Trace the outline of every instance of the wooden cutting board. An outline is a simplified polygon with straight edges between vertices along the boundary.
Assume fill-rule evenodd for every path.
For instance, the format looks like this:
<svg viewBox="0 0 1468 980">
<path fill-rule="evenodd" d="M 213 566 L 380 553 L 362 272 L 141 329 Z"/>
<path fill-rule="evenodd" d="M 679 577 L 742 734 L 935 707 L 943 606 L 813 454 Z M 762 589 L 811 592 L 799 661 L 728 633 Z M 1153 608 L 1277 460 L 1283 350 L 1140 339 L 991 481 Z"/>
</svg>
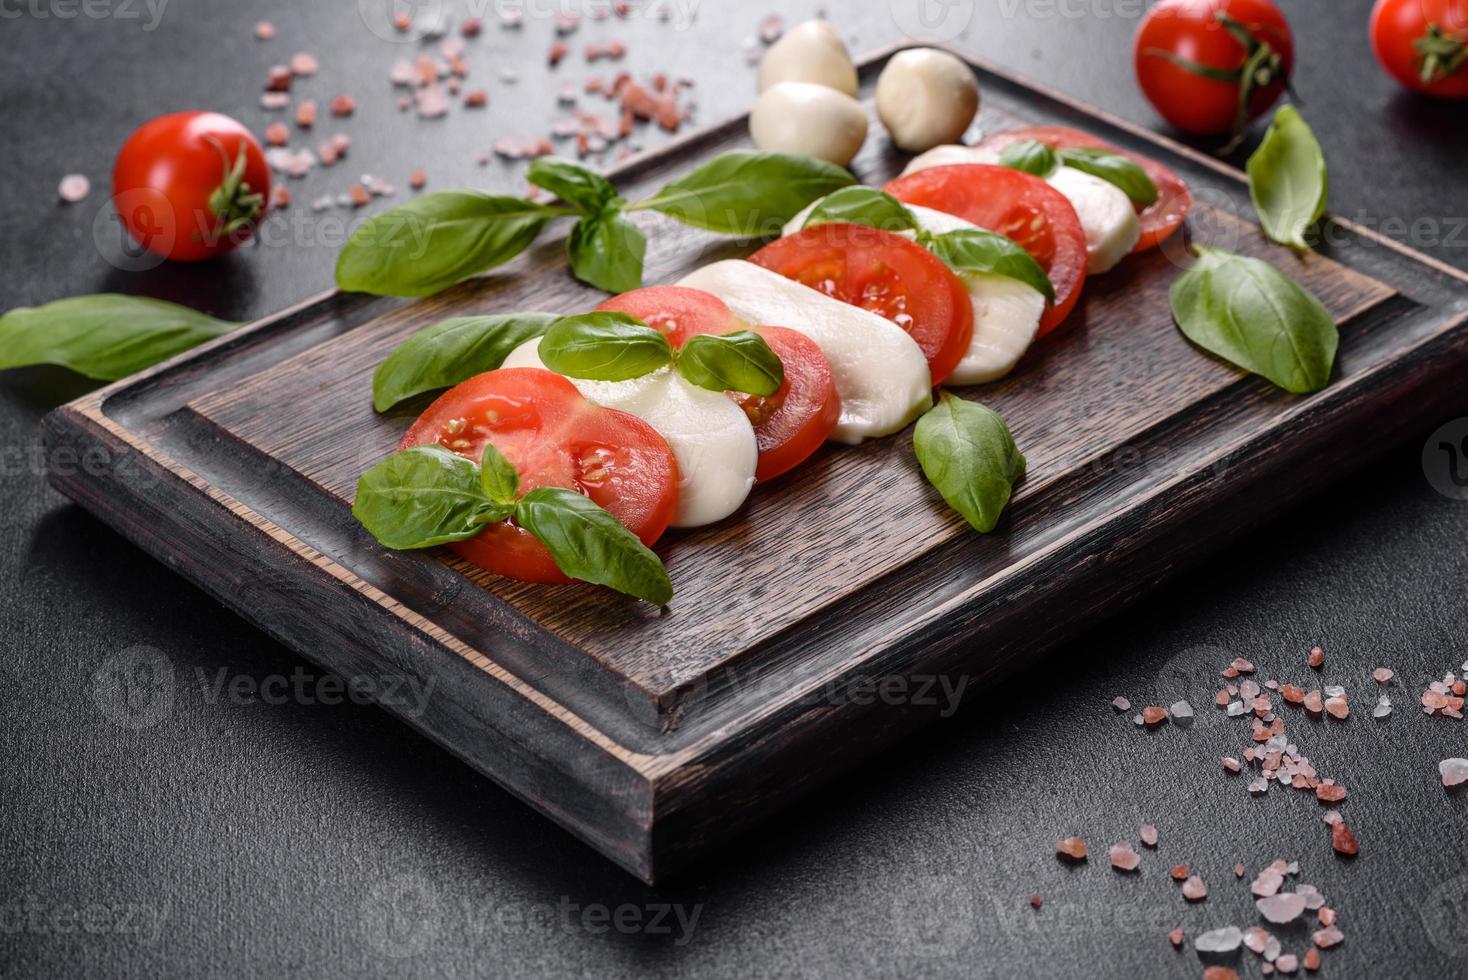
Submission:
<svg viewBox="0 0 1468 980">
<path fill-rule="evenodd" d="M 1087 284 L 1081 306 L 1059 333 L 1037 344 L 1008 380 L 962 392 L 1000 411 L 1029 460 L 1029 472 L 996 533 L 976 535 L 922 481 L 907 433 L 854 448 L 828 446 L 797 471 L 756 491 L 742 513 L 714 527 L 669 535 L 658 545 L 677 590 L 666 614 L 595 587 L 535 587 L 496 579 L 443 555 L 384 551 L 349 516 L 358 474 L 391 451 L 425 398 L 383 417 L 372 412 L 370 374 L 390 348 L 445 316 L 516 310 L 584 312 L 603 297 L 568 276 L 561 239 L 549 237 L 496 273 L 415 303 L 331 292 L 59 409 L 46 419 L 54 485 L 258 626 L 326 668 L 386 685 L 407 676 L 431 690 L 423 707 L 385 706 L 645 880 L 662 876 L 950 706 L 950 700 L 1021 666 L 1307 492 L 1339 476 L 1457 401 L 1468 350 L 1468 276 L 1347 222 L 1327 220 L 1327 248 L 1300 259 L 1257 233 L 1242 175 L 1219 162 L 977 62 L 987 131 L 1034 123 L 1072 124 L 1172 166 L 1198 198 L 1185 236 L 1269 260 L 1315 291 L 1342 327 L 1338 377 L 1321 394 L 1291 397 L 1190 347 L 1171 322 L 1166 291 L 1187 258 L 1184 234 Z M 742 117 L 628 161 L 610 174 L 628 197 L 640 197 L 718 152 L 748 145 Z M 755 248 L 639 213 L 650 241 L 645 282 L 667 283 L 716 258 L 744 256 Z M 905 164 L 877 124 L 854 170 L 866 184 L 881 184 Z M 866 95 L 891 50 L 862 64 Z"/>
</svg>

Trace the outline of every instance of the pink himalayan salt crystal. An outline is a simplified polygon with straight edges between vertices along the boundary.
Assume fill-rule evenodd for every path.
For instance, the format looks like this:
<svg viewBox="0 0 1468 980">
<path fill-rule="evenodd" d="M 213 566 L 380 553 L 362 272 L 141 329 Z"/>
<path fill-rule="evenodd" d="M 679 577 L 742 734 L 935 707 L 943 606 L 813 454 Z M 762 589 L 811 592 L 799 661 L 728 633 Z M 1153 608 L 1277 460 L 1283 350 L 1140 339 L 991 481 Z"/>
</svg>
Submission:
<svg viewBox="0 0 1468 980">
<path fill-rule="evenodd" d="M 1323 949 L 1332 947 L 1343 941 L 1344 936 L 1338 928 L 1331 926 L 1313 933 L 1312 939 L 1315 945 Z"/>
<path fill-rule="evenodd" d="M 1275 962 L 1275 967 L 1280 973 L 1289 974 L 1293 974 L 1297 971 L 1299 964 L 1298 957 L 1293 954 L 1283 954 Z"/>
<path fill-rule="evenodd" d="M 1201 901 L 1207 897 L 1208 891 L 1207 886 L 1200 877 L 1192 875 L 1184 882 L 1181 890 L 1184 898 L 1191 902 Z"/>
<path fill-rule="evenodd" d="M 1149 847 L 1156 847 L 1159 839 L 1157 828 L 1151 824 L 1143 824 L 1140 829 L 1140 836 L 1143 844 Z"/>
<path fill-rule="evenodd" d="M 1126 872 L 1136 871 L 1140 863 L 1140 857 L 1130 843 L 1120 843 L 1110 846 L 1109 853 L 1110 863 L 1115 870 Z"/>
<path fill-rule="evenodd" d="M 1297 893 L 1280 893 L 1256 899 L 1256 906 L 1265 919 L 1274 924 L 1281 925 L 1296 921 L 1306 909 L 1307 896 Z"/>
<path fill-rule="evenodd" d="M 1449 758 L 1439 763 L 1439 770 L 1444 787 L 1451 788 L 1468 783 L 1468 759 L 1460 758 Z"/>
<path fill-rule="evenodd" d="M 1247 929 L 1243 934 L 1243 942 L 1246 948 L 1258 955 L 1262 955 L 1273 936 L 1266 930 L 1261 927 L 1254 926 Z"/>
<path fill-rule="evenodd" d="M 61 200 L 67 203 L 77 203 L 84 199 L 90 192 L 91 187 L 89 179 L 85 176 L 80 174 L 71 174 L 63 177 L 58 186 L 58 194 Z"/>
<path fill-rule="evenodd" d="M 1174 947 L 1181 947 L 1184 936 L 1183 930 L 1179 927 L 1175 927 L 1169 934 L 1169 940 Z"/>
<path fill-rule="evenodd" d="M 1086 859 L 1088 850 L 1086 842 L 1082 837 L 1072 836 L 1058 842 L 1056 846 L 1058 853 L 1072 860 L 1081 861 Z"/>
<path fill-rule="evenodd" d="M 1394 671 L 1389 668 L 1379 667 L 1373 671 L 1373 677 L 1379 684 L 1385 684 L 1389 682 L 1394 675 Z"/>
<path fill-rule="evenodd" d="M 1230 757 L 1223 757 L 1221 761 L 1224 768 L 1232 773 L 1239 773 L 1241 770 L 1241 764 L 1236 758 Z"/>
</svg>

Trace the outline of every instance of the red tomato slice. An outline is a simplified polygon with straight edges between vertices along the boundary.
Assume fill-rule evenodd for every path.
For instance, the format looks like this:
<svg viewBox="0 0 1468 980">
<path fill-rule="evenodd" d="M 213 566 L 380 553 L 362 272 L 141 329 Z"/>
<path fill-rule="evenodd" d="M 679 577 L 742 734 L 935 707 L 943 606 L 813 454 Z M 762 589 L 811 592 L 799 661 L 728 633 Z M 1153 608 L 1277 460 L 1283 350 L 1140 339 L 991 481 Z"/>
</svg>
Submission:
<svg viewBox="0 0 1468 980">
<path fill-rule="evenodd" d="M 744 409 L 754 427 L 759 453 L 755 478 L 762 483 L 783 474 L 802 462 L 826 441 L 840 417 L 840 404 L 827 358 L 816 343 L 797 331 L 777 326 L 750 326 L 734 316 L 720 298 L 701 290 L 672 286 L 642 287 L 603 302 L 597 309 L 628 313 L 664 332 L 675 347 L 697 334 L 723 334 L 749 328 L 764 338 L 783 364 L 785 379 L 779 391 L 763 398 L 735 392 L 726 393 Z"/>
<path fill-rule="evenodd" d="M 1049 276 L 1057 299 L 1043 315 L 1038 333 L 1042 337 L 1059 325 L 1077 304 L 1084 283 L 1087 259 L 1086 239 L 1076 212 L 1067 199 L 1042 179 L 1008 167 L 980 164 L 962 164 L 928 169 L 893 180 L 884 189 L 903 202 L 942 211 L 964 219 L 977 226 L 1007 236 L 1028 251 Z"/>
<path fill-rule="evenodd" d="M 1139 165 L 1153 181 L 1159 192 L 1158 201 L 1137 211 L 1142 232 L 1132 254 L 1155 247 L 1172 234 L 1183 222 L 1192 204 L 1193 198 L 1187 186 L 1175 172 L 1154 160 L 1111 145 L 1081 130 L 1058 126 L 1036 126 L 998 133 L 988 137 L 979 145 L 987 149 L 1000 150 L 1013 143 L 1032 140 L 1046 144 L 1056 149 L 1079 148 L 1097 148 L 1125 156 Z"/>
<path fill-rule="evenodd" d="M 894 322 L 912 336 L 928 361 L 934 386 L 949 376 L 969 349 L 973 328 L 973 306 L 965 286 L 945 264 L 926 249 L 901 236 L 883 230 L 858 225 L 830 223 L 810 227 L 765 245 L 748 260 L 835 298 L 866 309 Z"/>
<path fill-rule="evenodd" d="M 484 373 L 457 385 L 434 401 L 403 437 L 398 449 L 435 443 L 478 463 L 489 441 L 518 469 L 521 493 L 548 486 L 577 490 L 608 511 L 647 545 L 657 540 L 675 514 L 679 474 L 674 457 L 664 438 L 644 421 L 626 413 L 596 406 L 584 398 L 570 381 L 547 370 L 515 367 Z M 508 521 L 491 526 L 474 538 L 448 545 L 460 556 L 493 573 L 522 581 L 556 584 L 571 581 L 559 570 L 546 547 L 527 531 Z"/>
</svg>

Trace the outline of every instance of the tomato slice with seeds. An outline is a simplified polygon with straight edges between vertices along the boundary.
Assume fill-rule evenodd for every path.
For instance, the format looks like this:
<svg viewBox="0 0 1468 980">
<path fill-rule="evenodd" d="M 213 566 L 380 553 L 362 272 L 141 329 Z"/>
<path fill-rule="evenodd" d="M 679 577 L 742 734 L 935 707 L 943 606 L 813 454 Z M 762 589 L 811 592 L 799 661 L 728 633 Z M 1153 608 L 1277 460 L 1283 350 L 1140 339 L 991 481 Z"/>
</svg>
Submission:
<svg viewBox="0 0 1468 980">
<path fill-rule="evenodd" d="M 1181 225 L 1191 207 L 1193 198 L 1185 182 L 1172 170 L 1159 162 L 1112 145 L 1083 131 L 1063 126 L 1036 126 L 997 133 L 985 139 L 979 146 L 997 151 L 1016 142 L 1037 141 L 1056 149 L 1083 148 L 1096 148 L 1119 154 L 1135 162 L 1146 172 L 1158 189 L 1158 201 L 1137 211 L 1142 233 L 1132 252 L 1141 252 L 1157 246 Z"/>
<path fill-rule="evenodd" d="M 734 316 L 722 300 L 710 293 L 685 287 L 659 286 L 641 288 L 605 301 L 597 309 L 627 313 L 662 331 L 676 348 L 696 334 L 722 334 L 748 329 L 762 336 L 785 368 L 782 388 L 765 398 L 731 391 L 726 394 L 744 409 L 755 431 L 759 454 L 755 478 L 762 482 L 781 476 L 805 460 L 828 439 L 840 417 L 840 402 L 827 358 L 816 343 L 797 331 L 780 326 L 751 326 Z"/>
<path fill-rule="evenodd" d="M 545 369 L 509 368 L 484 373 L 459 384 L 435 400 L 402 438 L 399 449 L 436 443 L 478 463 L 487 443 L 492 443 L 519 471 L 521 494 L 542 487 L 560 487 L 580 492 L 612 514 L 648 546 L 657 541 L 673 517 L 677 505 L 678 471 L 672 452 L 664 438 L 645 422 L 627 413 L 600 407 L 586 400 L 570 381 Z M 463 558 L 495 574 L 524 581 L 553 584 L 569 583 L 541 542 L 511 520 L 490 526 L 474 538 L 447 546 Z"/>
<path fill-rule="evenodd" d="M 1075 307 L 1083 287 L 1087 262 L 1086 238 L 1073 206 L 1061 193 L 1040 178 L 1007 167 L 984 164 L 961 164 L 928 169 L 895 179 L 883 189 L 905 203 L 942 211 L 1009 238 L 1027 250 L 1050 278 L 1056 298 L 1043 315 L 1037 335 L 1043 336 L 1056 328 Z"/>
<path fill-rule="evenodd" d="M 843 301 L 881 315 L 911 334 L 927 359 L 934 386 L 947 379 L 969 349 L 973 328 L 973 306 L 965 285 L 940 259 L 913 241 L 887 231 L 859 225 L 832 223 L 816 225 L 770 243 L 750 257 L 749 261 Z"/>
</svg>

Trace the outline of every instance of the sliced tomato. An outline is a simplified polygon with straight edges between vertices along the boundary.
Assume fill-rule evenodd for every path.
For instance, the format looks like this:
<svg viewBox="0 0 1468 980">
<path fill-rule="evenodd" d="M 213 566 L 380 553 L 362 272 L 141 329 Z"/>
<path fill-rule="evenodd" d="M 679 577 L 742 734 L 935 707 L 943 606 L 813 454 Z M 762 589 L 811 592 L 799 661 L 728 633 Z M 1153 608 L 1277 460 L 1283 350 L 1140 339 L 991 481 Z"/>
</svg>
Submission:
<svg viewBox="0 0 1468 980">
<path fill-rule="evenodd" d="M 1059 126 L 1037 126 L 997 133 L 986 138 L 979 146 L 998 151 L 1016 142 L 1037 141 L 1057 149 L 1080 148 L 1094 148 L 1116 153 L 1132 160 L 1146 172 L 1158 189 L 1158 201 L 1137 211 L 1142 233 L 1132 252 L 1136 253 L 1155 247 L 1172 234 L 1183 222 L 1192 204 L 1193 198 L 1187 186 L 1175 172 L 1159 162 L 1114 146 L 1081 130 Z"/>
<path fill-rule="evenodd" d="M 1086 239 L 1076 211 L 1066 198 L 1042 179 L 1009 167 L 981 164 L 962 164 L 932 168 L 898 178 L 886 184 L 885 190 L 903 202 L 942 211 L 1009 238 L 1027 250 L 1049 276 L 1056 298 L 1043 315 L 1038 333 L 1043 336 L 1059 325 L 1077 304 L 1084 284 L 1087 261 Z"/>
<path fill-rule="evenodd" d="M 946 379 L 969 349 L 973 328 L 973 306 L 965 286 L 941 260 L 913 241 L 887 231 L 859 225 L 830 223 L 813 226 L 772 242 L 751 256 L 749 261 L 843 301 L 867 309 L 895 323 L 911 335 L 927 358 L 934 386 Z"/>
<path fill-rule="evenodd" d="M 785 382 L 773 395 L 762 397 L 735 392 L 727 392 L 747 413 L 756 435 L 759 454 L 755 479 L 765 482 L 793 469 L 826 441 L 840 417 L 840 404 L 828 360 L 818 345 L 800 332 L 780 326 L 751 326 L 736 318 L 720 298 L 701 290 L 670 285 L 638 289 L 605 301 L 597 309 L 623 312 L 635 316 L 665 333 L 674 347 L 679 347 L 695 334 L 722 334 L 748 329 L 762 336 L 783 364 Z"/>
<path fill-rule="evenodd" d="M 678 471 L 670 446 L 651 426 L 630 414 L 597 406 L 586 400 L 570 381 L 549 371 L 532 368 L 510 368 L 483 373 L 456 386 L 435 400 L 404 436 L 398 449 L 435 443 L 478 463 L 487 443 L 492 443 L 519 471 L 521 494 L 543 487 L 560 487 L 581 492 L 614 516 L 648 546 L 658 539 L 673 518 L 677 503 Z M 492 573 L 524 581 L 556 584 L 568 582 L 543 544 L 526 530 L 509 521 L 490 526 L 478 536 L 449 546 L 459 555 Z"/>
</svg>

